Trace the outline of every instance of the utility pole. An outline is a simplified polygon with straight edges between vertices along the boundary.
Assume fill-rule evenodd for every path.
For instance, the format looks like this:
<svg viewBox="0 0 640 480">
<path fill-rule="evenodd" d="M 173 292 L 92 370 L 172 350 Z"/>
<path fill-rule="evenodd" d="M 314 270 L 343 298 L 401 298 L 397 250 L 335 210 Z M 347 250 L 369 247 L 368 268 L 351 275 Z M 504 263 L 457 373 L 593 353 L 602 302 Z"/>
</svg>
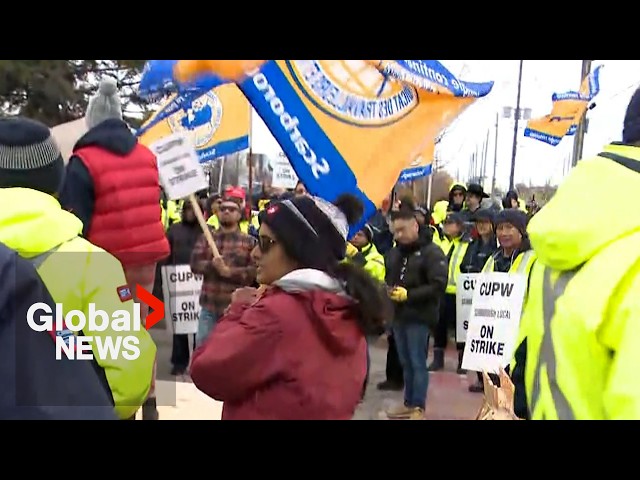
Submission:
<svg viewBox="0 0 640 480">
<path fill-rule="evenodd" d="M 486 136 L 483 146 L 482 155 L 483 153 L 482 162 L 481 175 L 483 188 L 486 188 L 485 184 L 486 176 L 486 171 L 488 152 L 489 141 L 490 133 L 490 129 L 487 129 Z"/>
<path fill-rule="evenodd" d="M 574 168 L 582 157 L 584 140 L 586 129 L 586 124 L 585 119 L 586 115 L 586 111 L 582 118 L 578 119 L 578 124 L 575 136 L 571 166 Z M 582 60 L 581 77 L 581 83 L 586 76 L 589 75 L 591 68 L 592 60 Z"/>
<path fill-rule="evenodd" d="M 514 183 L 515 169 L 517 146 L 518 134 L 518 130 L 520 114 L 521 89 L 522 85 L 523 60 L 519 60 L 519 72 L 517 92 L 517 97 L 515 113 L 514 132 L 513 144 L 512 149 L 511 167 L 509 187 L 511 191 L 514 189 Z"/>
<path fill-rule="evenodd" d="M 499 122 L 499 114 L 500 113 L 496 112 L 495 134 L 494 155 L 493 173 L 491 191 L 493 196 L 496 186 L 496 175 L 498 155 L 498 144 Z"/>
</svg>

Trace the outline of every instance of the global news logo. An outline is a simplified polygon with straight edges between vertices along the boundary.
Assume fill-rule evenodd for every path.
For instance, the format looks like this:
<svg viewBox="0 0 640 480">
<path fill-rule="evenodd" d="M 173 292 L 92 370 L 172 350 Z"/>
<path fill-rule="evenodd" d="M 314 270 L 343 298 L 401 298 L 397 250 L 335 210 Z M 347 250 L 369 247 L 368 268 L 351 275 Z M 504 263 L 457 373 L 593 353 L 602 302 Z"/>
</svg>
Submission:
<svg viewBox="0 0 640 480">
<path fill-rule="evenodd" d="M 164 318 L 164 303 L 138 284 L 136 290 L 136 298 L 150 307 L 150 312 L 143 323 L 140 303 L 134 303 L 130 287 L 119 287 L 116 292 L 121 303 L 130 307 L 113 310 L 109 312 L 99 308 L 93 302 L 88 305 L 87 312 L 75 309 L 67 310 L 62 303 L 56 303 L 54 310 L 48 303 L 34 303 L 27 312 L 27 323 L 32 330 L 39 332 L 48 332 L 54 340 L 56 359 L 89 360 L 97 359 L 116 361 L 120 359 L 135 360 L 140 357 L 140 331 L 148 330 Z M 88 331 L 92 335 L 84 335 Z"/>
</svg>

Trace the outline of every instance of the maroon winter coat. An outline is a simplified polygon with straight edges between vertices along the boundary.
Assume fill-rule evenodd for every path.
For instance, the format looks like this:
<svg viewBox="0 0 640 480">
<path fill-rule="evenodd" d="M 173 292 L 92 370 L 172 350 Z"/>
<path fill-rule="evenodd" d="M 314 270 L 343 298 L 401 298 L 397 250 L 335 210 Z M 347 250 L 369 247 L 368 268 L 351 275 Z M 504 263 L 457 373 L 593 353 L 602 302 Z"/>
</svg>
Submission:
<svg viewBox="0 0 640 480">
<path fill-rule="evenodd" d="M 252 305 L 232 304 L 204 344 L 194 353 L 190 376 L 198 388 L 211 397 L 224 403 L 222 420 L 251 419 L 291 420 L 295 419 L 336 420 L 350 420 L 359 402 L 366 371 L 366 339 L 357 324 L 353 301 L 340 292 L 336 281 L 316 270 L 299 270 L 283 278 Z"/>
</svg>

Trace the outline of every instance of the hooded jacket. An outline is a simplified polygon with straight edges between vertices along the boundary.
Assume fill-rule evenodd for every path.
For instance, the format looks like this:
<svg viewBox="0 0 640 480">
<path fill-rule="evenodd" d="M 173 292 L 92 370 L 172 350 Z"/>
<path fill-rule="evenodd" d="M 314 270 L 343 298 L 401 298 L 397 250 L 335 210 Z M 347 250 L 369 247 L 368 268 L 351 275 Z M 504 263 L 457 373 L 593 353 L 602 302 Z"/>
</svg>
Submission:
<svg viewBox="0 0 640 480">
<path fill-rule="evenodd" d="M 0 420 L 83 420 L 98 419 L 117 420 L 112 403 L 90 362 L 71 361 L 65 357 L 57 361 L 54 341 L 47 332 L 38 332 L 30 328 L 26 321 L 28 309 L 36 303 L 46 303 L 53 311 L 55 303 L 33 266 L 4 245 L 0 245 L 0 345 Z"/>
<path fill-rule="evenodd" d="M 294 271 L 278 280 L 253 305 L 232 304 L 206 341 L 194 354 L 191 369 L 191 376 L 195 385 L 209 396 L 224 403 L 222 420 L 252 419 L 275 420 L 351 420 L 359 402 L 366 371 L 366 339 L 356 320 L 357 312 L 353 300 L 346 295 L 340 282 L 317 270 L 303 269 Z"/>
<path fill-rule="evenodd" d="M 156 159 L 151 151 L 139 143 L 124 121 L 111 119 L 102 122 L 90 130 L 77 142 L 67 168 L 65 181 L 60 196 L 61 205 L 76 215 L 83 223 L 83 235 L 94 244 L 116 256 L 125 267 L 152 264 L 168 256 L 169 248 L 164 231 L 160 201 L 161 193 Z"/>
<path fill-rule="evenodd" d="M 638 301 L 640 289 L 640 209 L 632 202 L 623 202 L 613 211 L 602 198 L 616 198 L 622 185 L 631 192 L 640 190 L 640 148 L 612 143 L 597 157 L 581 161 L 560 187 L 550 202 L 531 219 L 528 229 L 538 260 L 531 273 L 529 294 L 520 325 L 521 348 L 526 349 L 526 360 L 516 357 L 516 366 L 526 361 L 525 376 L 527 398 L 533 418 L 622 419 L 640 419 L 640 384 L 638 373 L 640 362 L 640 305 Z M 544 284 L 549 269 L 552 294 L 558 297 L 546 298 Z M 607 228 L 600 228 L 593 218 L 607 218 Z M 554 306 L 551 319 L 545 319 L 546 304 Z M 562 396 L 568 403 L 570 412 L 562 408 Z M 564 286 L 557 279 L 562 273 L 567 280 Z M 549 332 L 552 342 L 542 341 Z M 538 358 L 544 367 L 538 372 Z M 598 188 L 599 195 L 594 195 L 594 186 Z M 540 396 L 532 399 L 537 390 Z M 551 321 L 551 329 L 544 324 Z"/>
<path fill-rule="evenodd" d="M 106 311 L 112 319 L 118 311 L 127 311 L 131 317 L 134 311 L 132 298 L 121 298 L 119 288 L 126 286 L 125 276 L 118 260 L 108 253 L 81 238 L 82 224 L 74 215 L 62 209 L 55 198 L 39 191 L 22 188 L 0 188 L 0 204 L 12 206 L 0 210 L 0 241 L 26 259 L 33 259 L 47 252 L 53 252 L 38 268 L 38 273 L 47 287 L 56 303 L 62 304 L 65 311 L 80 310 L 86 314 L 90 304 L 94 304 L 96 309 Z M 95 366 L 112 398 L 120 418 L 127 418 L 133 415 L 146 398 L 151 385 L 151 377 L 157 348 L 146 329 L 126 333 L 137 337 L 140 354 L 136 360 L 128 360 L 121 355 L 116 358 L 100 359 L 94 354 Z M 104 330 L 84 328 L 83 335 L 95 337 L 120 337 L 122 333 L 114 330 L 111 324 Z"/>
</svg>

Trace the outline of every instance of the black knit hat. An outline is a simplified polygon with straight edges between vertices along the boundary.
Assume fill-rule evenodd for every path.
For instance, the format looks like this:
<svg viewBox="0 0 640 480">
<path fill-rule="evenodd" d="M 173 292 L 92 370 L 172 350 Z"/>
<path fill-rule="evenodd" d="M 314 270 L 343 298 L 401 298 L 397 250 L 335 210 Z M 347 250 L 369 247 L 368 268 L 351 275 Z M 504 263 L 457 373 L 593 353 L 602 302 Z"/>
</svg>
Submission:
<svg viewBox="0 0 640 480">
<path fill-rule="evenodd" d="M 527 233 L 526 231 L 528 222 L 528 218 L 525 213 L 517 209 L 506 209 L 499 212 L 496 216 L 494 222 L 496 229 L 501 224 L 508 223 L 512 225 L 520 232 L 523 237 L 526 237 Z"/>
<path fill-rule="evenodd" d="M 346 245 L 349 226 L 360 218 L 363 212 L 362 203 L 354 197 L 349 195 L 343 195 L 333 204 L 317 197 L 305 196 L 272 202 L 259 216 L 260 224 L 265 223 L 274 233 L 288 255 L 306 268 L 312 268 L 324 271 L 331 265 L 344 258 L 346 251 Z"/>
<path fill-rule="evenodd" d="M 59 149 L 47 126 L 39 122 L 22 117 L 0 118 L 0 188 L 22 187 L 37 190 L 52 195 L 59 192 L 64 178 L 64 162 Z"/>
<path fill-rule="evenodd" d="M 622 139 L 624 144 L 634 144 L 640 142 L 640 88 L 638 88 L 633 95 L 628 105 L 624 119 Z"/>
<path fill-rule="evenodd" d="M 472 215 L 472 219 L 474 222 L 483 221 L 488 221 L 493 223 L 495 218 L 495 216 L 492 210 L 487 208 L 482 208 L 478 210 Z"/>
</svg>

